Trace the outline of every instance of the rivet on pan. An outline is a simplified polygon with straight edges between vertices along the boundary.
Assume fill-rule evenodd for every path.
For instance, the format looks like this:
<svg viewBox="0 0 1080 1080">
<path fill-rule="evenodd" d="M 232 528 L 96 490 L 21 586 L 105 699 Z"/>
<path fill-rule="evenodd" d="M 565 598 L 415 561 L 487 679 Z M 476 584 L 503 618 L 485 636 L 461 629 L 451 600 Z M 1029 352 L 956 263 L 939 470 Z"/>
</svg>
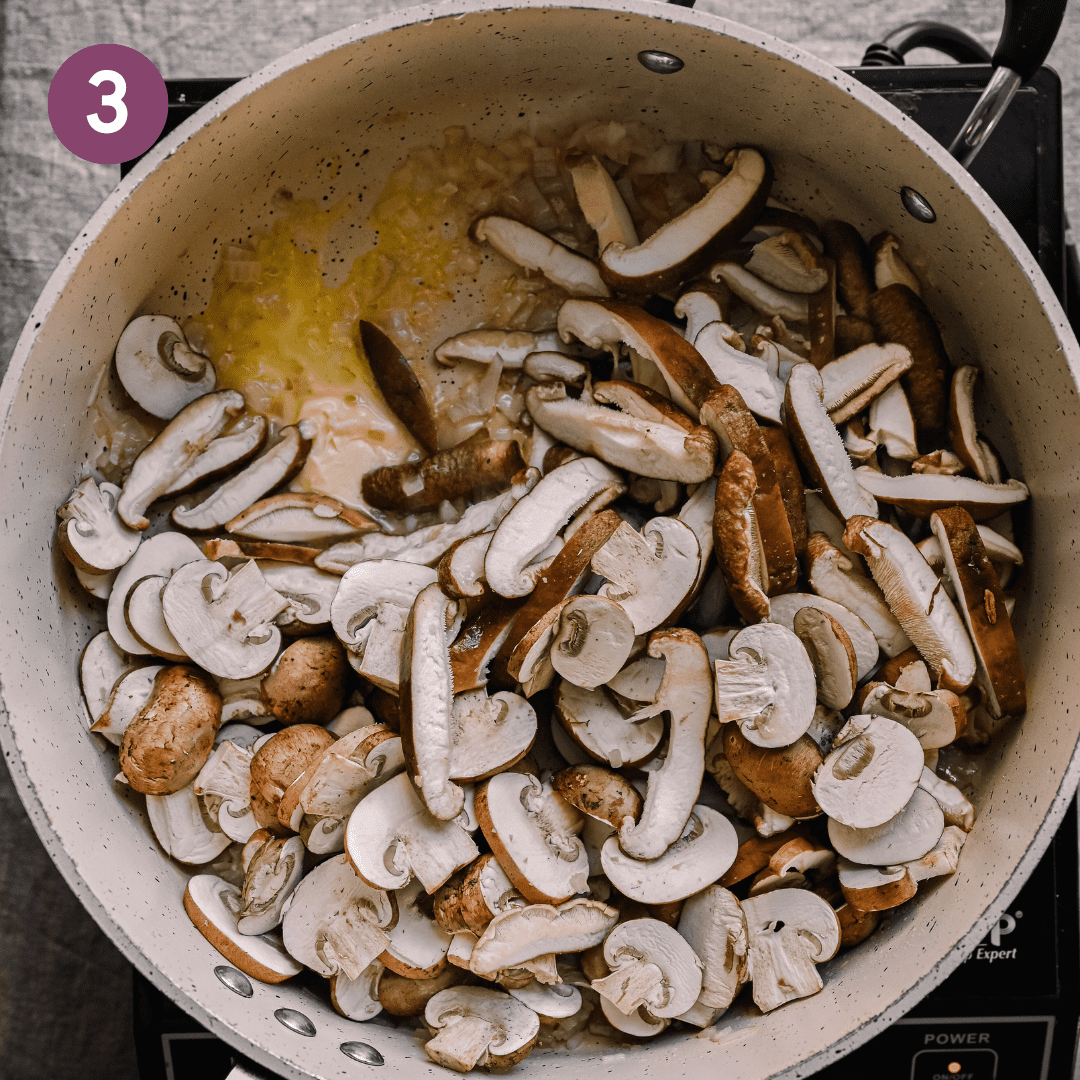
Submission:
<svg viewBox="0 0 1080 1080">
<path fill-rule="evenodd" d="M 906 210 L 911 216 L 924 223 L 932 223 L 936 221 L 936 214 L 933 208 L 925 198 L 917 191 L 912 188 L 905 186 L 900 189 L 901 200 Z"/>
<path fill-rule="evenodd" d="M 373 1066 L 380 1066 L 385 1063 L 382 1054 L 367 1043 L 354 1041 L 340 1043 L 340 1049 L 343 1054 L 356 1061 Z"/>
<path fill-rule="evenodd" d="M 301 1012 L 286 1008 L 280 1008 L 274 1012 L 275 1018 L 284 1026 L 301 1035 L 313 1038 L 316 1034 L 316 1028 L 310 1019 Z"/>
<path fill-rule="evenodd" d="M 681 70 L 684 66 L 684 62 L 678 57 L 672 54 L 657 50 L 644 50 L 638 53 L 638 61 L 651 72 L 662 74 L 672 74 Z"/>
<path fill-rule="evenodd" d="M 230 966 L 220 965 L 214 968 L 214 974 L 224 986 L 233 992 L 245 998 L 252 998 L 254 992 L 250 980 L 240 971 Z"/>
</svg>

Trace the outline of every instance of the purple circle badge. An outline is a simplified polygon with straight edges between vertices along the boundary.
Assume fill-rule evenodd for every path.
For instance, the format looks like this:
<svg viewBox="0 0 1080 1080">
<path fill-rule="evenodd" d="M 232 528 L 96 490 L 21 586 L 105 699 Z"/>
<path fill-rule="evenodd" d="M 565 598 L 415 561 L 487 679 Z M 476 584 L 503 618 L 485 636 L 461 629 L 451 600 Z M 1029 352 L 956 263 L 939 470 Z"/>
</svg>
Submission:
<svg viewBox="0 0 1080 1080">
<path fill-rule="evenodd" d="M 51 82 L 48 97 L 49 118 L 56 136 L 67 149 L 82 159 L 99 164 L 115 164 L 140 156 L 153 145 L 164 127 L 168 106 L 167 91 L 161 73 L 148 58 L 134 49 L 119 44 L 99 44 L 80 50 L 63 63 Z"/>
</svg>

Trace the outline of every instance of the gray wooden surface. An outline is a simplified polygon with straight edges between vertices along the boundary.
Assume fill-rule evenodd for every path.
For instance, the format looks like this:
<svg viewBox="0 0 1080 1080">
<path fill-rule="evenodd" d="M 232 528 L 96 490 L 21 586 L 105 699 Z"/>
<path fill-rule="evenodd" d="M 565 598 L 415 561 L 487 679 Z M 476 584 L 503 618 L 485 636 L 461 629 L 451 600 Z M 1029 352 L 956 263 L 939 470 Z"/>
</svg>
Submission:
<svg viewBox="0 0 1080 1080">
<path fill-rule="evenodd" d="M 379 0 L 0 0 L 0 371 L 2 375 L 28 312 L 63 252 L 118 179 L 117 168 L 89 165 L 69 154 L 52 135 L 46 108 L 48 84 L 64 58 L 93 43 L 118 42 L 145 52 L 168 78 L 245 75 L 293 48 L 359 20 L 406 5 Z M 0 768 L 0 973 L 0 1080 L 133 1080 L 137 1075 L 131 1038 L 131 969 L 81 908 L 43 851 L 4 769 Z M 697 7 L 751 25 L 795 43 L 836 65 L 857 65 L 866 45 L 901 23 L 920 18 L 935 18 L 969 31 L 992 50 L 1001 25 L 1004 3 L 981 0 L 911 0 L 902 6 L 880 0 L 699 0 Z M 1074 3 L 1049 61 L 1063 77 L 1066 203 L 1071 219 L 1080 225 L 1080 3 Z M 936 54 L 922 52 L 909 55 L 909 62 L 938 62 Z"/>
</svg>

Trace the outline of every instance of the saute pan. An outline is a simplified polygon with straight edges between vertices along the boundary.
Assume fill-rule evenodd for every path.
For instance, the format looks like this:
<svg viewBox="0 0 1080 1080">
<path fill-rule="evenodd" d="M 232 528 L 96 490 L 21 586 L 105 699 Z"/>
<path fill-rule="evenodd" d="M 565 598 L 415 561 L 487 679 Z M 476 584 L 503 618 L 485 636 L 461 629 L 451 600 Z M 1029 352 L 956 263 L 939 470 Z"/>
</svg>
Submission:
<svg viewBox="0 0 1080 1080">
<path fill-rule="evenodd" d="M 776 166 L 774 196 L 816 218 L 843 216 L 867 236 L 888 228 L 914 262 L 927 267 L 929 302 L 954 363 L 978 364 L 985 384 L 980 425 L 1031 490 L 1025 586 L 1014 619 L 1028 677 L 1029 712 L 998 735 L 984 758 L 975 799 L 979 815 L 956 874 L 925 890 L 866 943 L 824 966 L 825 990 L 764 1017 L 745 1005 L 734 1008 L 713 1037 L 665 1036 L 631 1050 L 532 1056 L 516 1068 L 523 1078 L 557 1067 L 575 1076 L 732 1075 L 745 1080 L 809 1075 L 901 1016 L 951 971 L 993 924 L 1045 850 L 1080 776 L 1080 673 L 1080 455 L 1079 350 L 1059 303 L 1017 234 L 960 165 L 902 114 L 844 74 L 794 47 L 743 26 L 651 0 L 518 0 L 493 9 L 465 0 L 383 16 L 301 48 L 233 87 L 153 149 L 105 202 L 63 259 L 25 326 L 0 395 L 0 527 L 3 539 L 0 739 L 22 798 L 54 861 L 94 917 L 136 967 L 207 1027 L 256 1061 L 289 1078 L 353 1077 L 382 1062 L 387 1076 L 430 1076 L 434 1069 L 413 1035 L 378 1018 L 364 1026 L 341 1019 L 319 994 L 303 985 L 255 986 L 251 997 L 236 993 L 214 973 L 223 960 L 193 928 L 180 904 L 186 874 L 156 849 L 139 802 L 112 783 L 116 759 L 87 735 L 76 674 L 80 649 L 104 622 L 53 548 L 54 510 L 71 490 L 93 439 L 86 403 L 123 327 L 136 312 L 199 312 L 207 299 L 218 240 L 258 228 L 280 185 L 307 196 L 328 194 L 316 165 L 333 151 L 363 164 L 341 180 L 373 193 L 406 151 L 440 141 L 444 127 L 464 123 L 477 138 L 493 142 L 531 123 L 563 128 L 590 118 L 640 119 L 676 138 L 759 146 Z M 909 187 L 934 211 L 932 224 L 911 215 L 899 193 Z M 665 53 L 676 61 L 642 63 L 646 51 Z"/>
</svg>

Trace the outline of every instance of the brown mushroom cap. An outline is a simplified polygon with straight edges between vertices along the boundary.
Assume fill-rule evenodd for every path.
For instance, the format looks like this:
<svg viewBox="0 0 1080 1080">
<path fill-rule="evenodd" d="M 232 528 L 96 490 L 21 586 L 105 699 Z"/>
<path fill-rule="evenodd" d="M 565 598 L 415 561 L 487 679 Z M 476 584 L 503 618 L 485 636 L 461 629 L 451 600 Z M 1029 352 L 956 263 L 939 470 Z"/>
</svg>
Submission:
<svg viewBox="0 0 1080 1080">
<path fill-rule="evenodd" d="M 850 314 L 860 319 L 868 318 L 870 297 L 875 288 L 870 252 L 858 231 L 849 223 L 839 220 L 829 220 L 822 225 L 821 230 L 828 254 L 836 261 L 837 292 L 841 303 Z"/>
<path fill-rule="evenodd" d="M 286 648 L 261 684 L 261 697 L 282 724 L 326 724 L 341 711 L 348 688 L 349 667 L 344 648 L 337 639 L 330 637 L 314 637 L 299 639 Z"/>
<path fill-rule="evenodd" d="M 644 800 L 634 787 L 621 775 L 598 764 L 589 763 L 573 765 L 557 773 L 552 779 L 553 789 L 578 809 L 591 817 L 607 822 L 617 829 L 627 816 L 636 822 L 640 816 Z"/>
<path fill-rule="evenodd" d="M 760 531 L 754 509 L 754 500 L 758 490 L 757 476 L 752 462 L 743 452 L 736 450 L 727 458 L 716 486 L 716 506 L 714 518 L 714 548 L 727 590 L 740 615 L 749 624 L 769 618 L 769 599 L 765 589 L 767 574 Z"/>
<path fill-rule="evenodd" d="M 743 734 L 737 723 L 727 723 L 723 729 L 723 744 L 726 757 L 738 778 L 765 803 L 777 812 L 793 818 L 803 818 L 821 813 L 811 785 L 814 774 L 821 765 L 823 756 L 817 744 L 806 734 L 787 746 L 768 748 L 751 743 Z"/>
<path fill-rule="evenodd" d="M 400 1017 L 418 1016 L 423 1012 L 428 1002 L 440 991 L 463 983 L 468 975 L 459 967 L 448 964 L 435 976 L 423 979 L 409 978 L 388 970 L 384 972 L 378 986 L 378 999 L 384 1011 L 390 1015 Z"/>
<path fill-rule="evenodd" d="M 251 763 L 251 791 L 253 799 L 258 796 L 276 810 L 286 790 L 336 738 L 322 726 L 301 723 L 286 728 L 271 736 L 255 753 Z"/>
</svg>

